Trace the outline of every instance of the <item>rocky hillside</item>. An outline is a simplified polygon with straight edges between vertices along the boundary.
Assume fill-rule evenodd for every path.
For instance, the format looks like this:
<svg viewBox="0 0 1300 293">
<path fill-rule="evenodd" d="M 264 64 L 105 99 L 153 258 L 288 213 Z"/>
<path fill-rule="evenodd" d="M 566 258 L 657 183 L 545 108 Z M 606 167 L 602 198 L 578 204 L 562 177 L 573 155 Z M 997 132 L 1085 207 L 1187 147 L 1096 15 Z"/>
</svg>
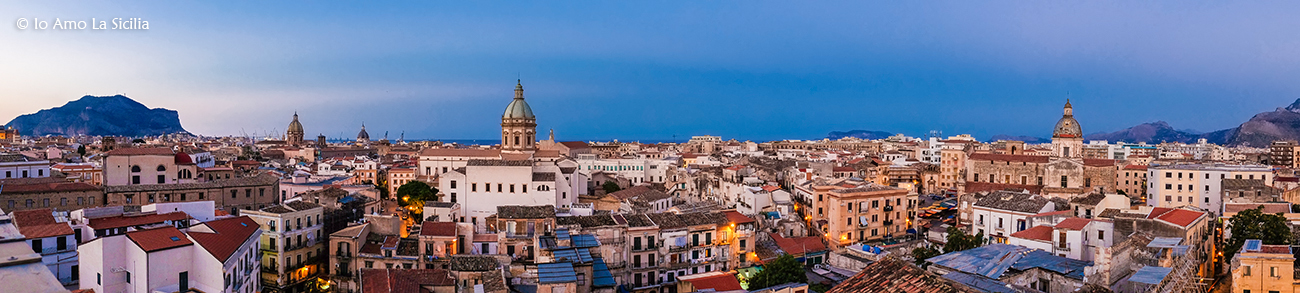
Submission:
<svg viewBox="0 0 1300 293">
<path fill-rule="evenodd" d="M 1164 121 L 1158 121 L 1156 122 L 1142 124 L 1118 131 L 1109 133 L 1098 133 L 1090 134 L 1085 136 L 1085 140 L 1105 140 L 1113 142 L 1121 141 L 1128 142 L 1144 142 L 1151 143 L 1172 142 L 1195 143 L 1202 135 L 1177 130 Z"/>
<path fill-rule="evenodd" d="M 1206 134 L 1207 138 L 1222 138 L 1228 145 L 1243 145 L 1259 147 L 1266 146 L 1276 140 L 1300 140 L 1300 99 L 1298 99 L 1286 108 L 1278 108 L 1273 111 L 1256 114 L 1249 120 L 1235 128 L 1227 129 Z"/>
<path fill-rule="evenodd" d="M 122 95 L 113 96 L 85 96 L 61 106 L 19 116 L 10 121 L 6 125 L 16 127 L 23 135 L 62 135 L 71 136 L 75 135 L 108 136 L 148 136 L 177 133 L 188 133 L 180 124 L 178 112 L 169 109 L 157 108 L 151 109 L 142 104 Z"/>
</svg>

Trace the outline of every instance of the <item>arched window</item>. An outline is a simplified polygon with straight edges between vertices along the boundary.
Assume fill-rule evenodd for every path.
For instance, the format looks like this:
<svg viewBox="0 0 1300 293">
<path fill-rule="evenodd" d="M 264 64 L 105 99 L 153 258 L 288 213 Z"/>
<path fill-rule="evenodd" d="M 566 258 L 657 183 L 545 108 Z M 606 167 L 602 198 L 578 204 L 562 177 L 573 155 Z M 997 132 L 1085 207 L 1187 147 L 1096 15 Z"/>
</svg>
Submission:
<svg viewBox="0 0 1300 293">
<path fill-rule="evenodd" d="M 135 165 L 131 167 L 131 172 L 141 172 L 141 170 L 140 166 L 136 165 Z"/>
<path fill-rule="evenodd" d="M 156 170 L 160 172 L 165 171 L 166 171 L 166 170 L 165 166 L 161 165 L 159 165 Z"/>
</svg>

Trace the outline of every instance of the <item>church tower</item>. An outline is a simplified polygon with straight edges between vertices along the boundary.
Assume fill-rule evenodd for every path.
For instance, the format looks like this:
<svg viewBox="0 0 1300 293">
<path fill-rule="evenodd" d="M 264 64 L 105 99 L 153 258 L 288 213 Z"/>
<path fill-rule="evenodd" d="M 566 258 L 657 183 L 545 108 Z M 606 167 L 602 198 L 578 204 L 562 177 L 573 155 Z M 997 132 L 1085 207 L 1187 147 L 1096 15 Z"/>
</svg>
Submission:
<svg viewBox="0 0 1300 293">
<path fill-rule="evenodd" d="M 1081 128 L 1077 120 L 1073 116 L 1072 106 L 1068 99 L 1064 107 L 1063 117 L 1056 123 L 1052 138 L 1052 145 L 1054 155 L 1059 157 L 1074 158 L 1082 157 L 1083 139 Z"/>
<path fill-rule="evenodd" d="M 286 143 L 289 145 L 298 145 L 302 144 L 304 137 L 304 130 L 302 124 L 298 120 L 298 116 L 295 111 L 293 119 L 289 125 L 286 132 Z"/>
<path fill-rule="evenodd" d="M 536 150 L 536 141 L 535 137 L 536 119 L 528 103 L 524 99 L 523 88 L 520 80 L 516 86 L 514 99 L 507 107 L 502 117 L 501 149 L 506 151 L 523 152 L 532 152 Z"/>
</svg>

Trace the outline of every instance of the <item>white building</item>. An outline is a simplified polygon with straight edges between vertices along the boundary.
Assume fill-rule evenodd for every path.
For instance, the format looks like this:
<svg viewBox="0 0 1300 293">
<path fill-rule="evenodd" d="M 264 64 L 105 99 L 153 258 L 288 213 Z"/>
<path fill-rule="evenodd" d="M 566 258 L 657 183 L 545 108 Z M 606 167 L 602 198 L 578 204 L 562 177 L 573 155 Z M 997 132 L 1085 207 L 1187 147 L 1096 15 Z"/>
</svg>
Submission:
<svg viewBox="0 0 1300 293">
<path fill-rule="evenodd" d="M 1028 218 L 1034 215 L 1055 211 L 1055 204 L 1042 196 L 1027 193 L 1004 191 L 996 191 L 988 194 L 976 201 L 972 206 L 972 225 L 969 233 L 983 233 L 994 243 L 1007 243 L 1007 238 L 1014 233 L 1030 228 Z"/>
<path fill-rule="evenodd" d="M 261 233 L 258 224 L 248 217 L 237 217 L 203 223 L 183 231 L 171 226 L 167 226 L 131 231 L 124 234 L 102 237 L 84 243 L 76 250 L 81 257 L 80 274 L 86 278 L 80 283 L 81 289 L 92 289 L 96 292 L 120 292 L 131 293 L 176 292 L 183 288 L 209 292 L 236 293 L 251 293 L 260 291 L 260 263 L 257 244 Z"/>
<path fill-rule="evenodd" d="M 30 158 L 20 154 L 0 154 L 0 179 L 19 178 L 41 178 L 50 176 L 50 162 L 46 160 L 38 160 Z"/>
<path fill-rule="evenodd" d="M 43 293 L 68 292 L 61 283 L 42 262 L 44 256 L 33 251 L 28 243 L 24 241 L 24 237 L 13 223 L 10 216 L 0 211 L 0 282 L 4 287 L 4 292 L 23 293 Z"/>
<path fill-rule="evenodd" d="M 507 106 L 502 116 L 502 149 L 427 149 L 421 152 L 416 173 L 423 175 L 436 175 L 442 201 L 461 204 L 461 215 L 454 221 L 472 223 L 481 232 L 486 226 L 486 218 L 496 213 L 497 207 L 505 205 L 520 205 L 531 206 L 552 205 L 558 208 L 568 208 L 578 202 L 577 195 L 585 192 L 586 186 L 578 186 L 575 180 L 586 180 L 577 172 L 578 164 L 572 160 L 565 158 L 556 150 L 538 150 L 535 138 L 536 117 L 524 99 L 522 85 L 517 85 L 514 98 Z"/>
<path fill-rule="evenodd" d="M 79 279 L 75 268 L 78 264 L 78 258 L 76 248 L 82 237 L 72 229 L 67 220 L 66 213 L 58 218 L 51 209 L 39 209 L 35 210 L 14 211 L 10 215 L 14 224 L 26 239 L 26 242 L 34 252 L 40 254 L 42 262 L 65 287 L 75 284 Z"/>
<path fill-rule="evenodd" d="M 1154 207 L 1162 207 L 1171 208 L 1183 206 L 1194 206 L 1210 211 L 1218 215 L 1223 215 L 1222 202 L 1222 179 L 1256 179 L 1263 180 L 1265 185 L 1272 185 L 1273 178 L 1270 166 L 1256 165 L 1198 164 L 1186 164 L 1184 165 L 1152 165 L 1148 169 L 1147 205 Z"/>
</svg>

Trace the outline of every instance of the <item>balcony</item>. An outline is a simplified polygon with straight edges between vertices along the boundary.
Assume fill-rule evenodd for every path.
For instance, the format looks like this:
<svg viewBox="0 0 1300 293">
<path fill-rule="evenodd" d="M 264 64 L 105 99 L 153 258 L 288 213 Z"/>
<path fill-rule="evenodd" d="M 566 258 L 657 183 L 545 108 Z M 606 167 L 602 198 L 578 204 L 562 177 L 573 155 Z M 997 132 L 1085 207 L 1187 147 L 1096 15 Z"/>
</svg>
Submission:
<svg viewBox="0 0 1300 293">
<path fill-rule="evenodd" d="M 657 250 L 658 246 L 646 245 L 648 246 L 643 246 L 637 247 L 639 246 L 635 246 L 630 250 L 633 252 L 652 251 Z"/>
<path fill-rule="evenodd" d="M 336 254 L 335 257 L 341 260 L 347 260 L 352 258 L 353 256 L 349 253 L 344 253 L 340 254 Z"/>
<path fill-rule="evenodd" d="M 263 243 L 265 244 L 260 245 L 260 249 L 261 251 L 270 253 L 275 254 L 279 253 L 278 248 L 278 247 L 267 244 Z"/>
<path fill-rule="evenodd" d="M 690 248 L 689 244 L 688 246 L 678 246 L 670 245 L 669 247 L 668 245 L 669 251 L 670 252 L 683 252 L 689 249 Z"/>
<path fill-rule="evenodd" d="M 266 273 L 277 274 L 280 272 L 278 271 L 279 267 L 277 266 L 262 266 L 261 268 L 261 272 Z"/>
<path fill-rule="evenodd" d="M 883 207 L 883 211 L 888 212 L 893 211 L 894 209 L 892 205 L 886 205 Z"/>
<path fill-rule="evenodd" d="M 886 220 L 882 221 L 882 223 L 883 225 L 888 226 L 892 225 L 894 223 L 893 220 Z"/>
</svg>

